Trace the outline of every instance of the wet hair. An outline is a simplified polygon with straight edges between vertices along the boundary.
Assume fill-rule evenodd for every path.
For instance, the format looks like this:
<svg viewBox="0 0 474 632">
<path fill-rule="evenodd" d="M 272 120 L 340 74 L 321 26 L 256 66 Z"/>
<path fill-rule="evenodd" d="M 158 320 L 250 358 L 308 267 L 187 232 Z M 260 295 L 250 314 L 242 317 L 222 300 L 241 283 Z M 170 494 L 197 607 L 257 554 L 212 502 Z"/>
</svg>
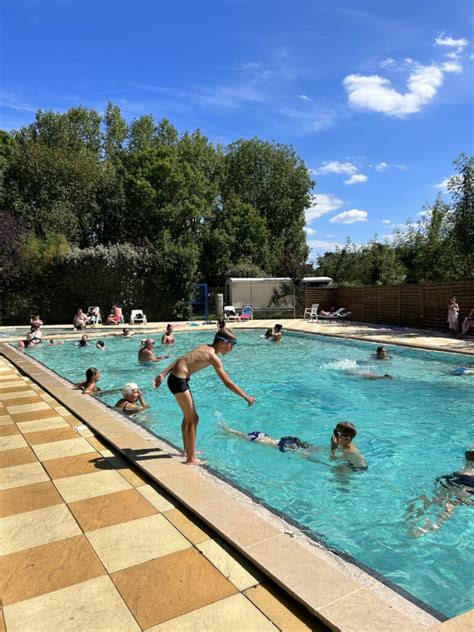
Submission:
<svg viewBox="0 0 474 632">
<path fill-rule="evenodd" d="M 217 343 L 222 341 L 222 340 L 231 342 L 236 341 L 236 337 L 235 336 L 228 328 L 224 327 L 225 328 L 220 328 L 217 332 L 214 338 L 213 344 L 217 344 Z"/>
<path fill-rule="evenodd" d="M 377 353 L 378 354 L 386 350 L 385 349 L 383 346 L 379 346 L 376 351 Z"/>
<path fill-rule="evenodd" d="M 470 448 L 465 451 L 465 459 L 469 461 L 474 461 L 474 448 Z"/>
<path fill-rule="evenodd" d="M 271 337 L 273 333 L 273 329 L 272 328 L 268 328 L 265 333 L 264 336 L 265 338 L 269 338 Z"/>
<path fill-rule="evenodd" d="M 284 326 L 280 324 L 276 324 L 274 328 L 276 332 L 280 332 L 283 327 Z"/>
<path fill-rule="evenodd" d="M 94 367 L 91 367 L 86 370 L 86 380 L 87 384 L 91 382 L 93 377 L 97 376 L 99 373 L 98 369 Z"/>
<path fill-rule="evenodd" d="M 139 386 L 135 383 L 128 383 L 123 386 L 122 391 L 123 398 L 127 399 L 126 398 L 131 395 L 134 390 L 139 390 Z"/>
<path fill-rule="evenodd" d="M 226 326 L 226 321 L 224 319 L 220 319 L 219 321 L 218 319 L 218 328 L 220 329 L 224 329 Z"/>
<path fill-rule="evenodd" d="M 101 348 L 105 347 L 105 342 L 101 340 L 99 340 L 98 342 L 97 340 L 96 346 L 103 347 Z"/>
<path fill-rule="evenodd" d="M 350 437 L 352 439 L 351 440 L 356 436 L 357 432 L 355 426 L 350 422 L 340 422 L 336 425 L 335 429 L 339 431 L 340 433 Z"/>
<path fill-rule="evenodd" d="M 173 329 L 173 325 L 169 323 L 168 322 L 166 329 L 166 330 Z"/>
</svg>

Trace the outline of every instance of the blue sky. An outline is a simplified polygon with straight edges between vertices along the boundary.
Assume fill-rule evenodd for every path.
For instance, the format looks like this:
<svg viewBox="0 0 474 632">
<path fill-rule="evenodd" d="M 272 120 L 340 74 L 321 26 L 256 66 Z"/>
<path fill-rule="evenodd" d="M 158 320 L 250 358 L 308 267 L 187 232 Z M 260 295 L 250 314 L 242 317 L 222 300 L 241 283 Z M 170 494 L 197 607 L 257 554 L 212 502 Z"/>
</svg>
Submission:
<svg viewBox="0 0 474 632">
<path fill-rule="evenodd" d="M 62 111 L 77 104 L 103 111 L 108 99 L 120 106 L 127 121 L 150 112 L 158 119 L 165 115 L 181 132 L 198 128 L 213 142 L 226 143 L 251 137 L 291 144 L 314 174 L 316 205 L 307 211 L 308 240 L 314 255 L 344 243 L 347 236 L 359 244 L 390 235 L 394 227 L 416 218 L 425 202 L 432 202 L 453 170 L 451 162 L 461 151 L 473 152 L 473 15 L 471 1 L 455 0 L 211 0 L 1 0 L 0 128 L 12 130 L 32 121 L 38 108 Z"/>
</svg>

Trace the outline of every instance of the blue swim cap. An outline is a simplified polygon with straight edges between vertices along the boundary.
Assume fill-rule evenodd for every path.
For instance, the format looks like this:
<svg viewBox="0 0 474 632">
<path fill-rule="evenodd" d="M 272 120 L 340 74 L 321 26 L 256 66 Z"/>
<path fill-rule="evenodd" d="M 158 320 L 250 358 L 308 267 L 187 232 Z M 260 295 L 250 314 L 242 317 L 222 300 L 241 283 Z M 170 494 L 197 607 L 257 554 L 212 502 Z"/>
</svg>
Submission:
<svg viewBox="0 0 474 632">
<path fill-rule="evenodd" d="M 461 376 L 462 375 L 466 372 L 467 369 L 464 367 L 458 367 L 453 370 L 453 375 Z"/>
</svg>

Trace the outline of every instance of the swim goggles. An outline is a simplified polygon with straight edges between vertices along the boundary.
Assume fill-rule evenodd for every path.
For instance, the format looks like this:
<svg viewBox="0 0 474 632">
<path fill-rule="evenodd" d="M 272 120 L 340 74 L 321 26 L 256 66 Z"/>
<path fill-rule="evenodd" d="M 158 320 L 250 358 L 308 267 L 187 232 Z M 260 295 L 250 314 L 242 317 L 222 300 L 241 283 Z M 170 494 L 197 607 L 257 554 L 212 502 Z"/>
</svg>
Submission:
<svg viewBox="0 0 474 632">
<path fill-rule="evenodd" d="M 232 345 L 233 346 L 235 346 L 237 344 L 237 340 L 232 340 L 219 336 L 215 336 L 215 339 L 223 341 Z"/>
</svg>

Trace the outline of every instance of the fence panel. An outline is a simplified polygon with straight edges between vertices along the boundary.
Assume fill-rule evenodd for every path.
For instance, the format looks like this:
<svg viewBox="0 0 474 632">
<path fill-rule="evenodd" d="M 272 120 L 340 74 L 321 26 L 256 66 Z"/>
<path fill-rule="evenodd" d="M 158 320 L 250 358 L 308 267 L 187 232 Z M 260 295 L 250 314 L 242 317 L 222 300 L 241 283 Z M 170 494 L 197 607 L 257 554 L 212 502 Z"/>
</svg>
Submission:
<svg viewBox="0 0 474 632">
<path fill-rule="evenodd" d="M 332 306 L 345 307 L 350 310 L 354 321 L 393 324 L 422 328 L 447 329 L 447 316 L 449 297 L 455 295 L 460 306 L 460 324 L 474 306 L 474 281 L 460 281 L 456 282 L 413 284 L 394 286 L 378 286 L 327 288 L 307 288 L 305 294 L 305 306 L 309 307 L 312 303 L 319 303 L 321 308 L 327 310 Z"/>
</svg>

